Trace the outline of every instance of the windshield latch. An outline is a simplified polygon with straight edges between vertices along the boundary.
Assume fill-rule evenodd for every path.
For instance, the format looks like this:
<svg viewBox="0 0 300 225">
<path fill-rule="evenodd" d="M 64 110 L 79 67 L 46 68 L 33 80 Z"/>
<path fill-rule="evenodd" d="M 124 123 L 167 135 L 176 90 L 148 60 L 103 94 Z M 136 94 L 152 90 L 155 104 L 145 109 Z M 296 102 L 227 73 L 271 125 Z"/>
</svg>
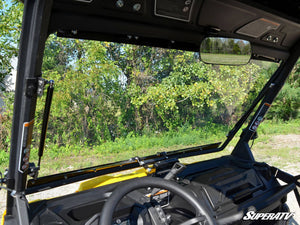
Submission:
<svg viewBox="0 0 300 225">
<path fill-rule="evenodd" d="M 51 82 L 41 77 L 37 77 L 39 78 L 29 78 L 25 81 L 27 82 L 26 88 L 26 92 L 25 92 L 27 97 L 33 97 L 37 94 L 40 98 L 43 95 L 45 87 L 45 85 Z"/>
<path fill-rule="evenodd" d="M 45 87 L 45 85 L 50 83 L 51 82 L 43 78 L 39 77 L 38 79 L 37 94 L 39 97 L 43 96 L 44 91 Z"/>
</svg>

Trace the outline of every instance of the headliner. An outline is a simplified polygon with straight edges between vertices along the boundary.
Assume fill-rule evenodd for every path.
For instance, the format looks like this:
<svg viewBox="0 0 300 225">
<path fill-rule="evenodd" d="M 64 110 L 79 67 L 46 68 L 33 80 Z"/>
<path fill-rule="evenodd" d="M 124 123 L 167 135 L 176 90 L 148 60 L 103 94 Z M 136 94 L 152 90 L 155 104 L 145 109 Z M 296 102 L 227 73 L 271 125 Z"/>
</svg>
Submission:
<svg viewBox="0 0 300 225">
<path fill-rule="evenodd" d="M 187 50 L 198 51 L 201 40 L 206 36 L 218 36 L 239 38 L 247 40 L 252 43 L 253 58 L 277 61 L 287 58 L 292 48 L 300 38 L 300 0 L 286 0 L 283 6 L 271 0 L 242 0 L 238 1 L 232 0 L 124 0 L 117 7 L 117 0 L 54 0 L 50 22 L 49 33 L 57 32 L 58 36 L 66 37 L 118 42 Z"/>
</svg>

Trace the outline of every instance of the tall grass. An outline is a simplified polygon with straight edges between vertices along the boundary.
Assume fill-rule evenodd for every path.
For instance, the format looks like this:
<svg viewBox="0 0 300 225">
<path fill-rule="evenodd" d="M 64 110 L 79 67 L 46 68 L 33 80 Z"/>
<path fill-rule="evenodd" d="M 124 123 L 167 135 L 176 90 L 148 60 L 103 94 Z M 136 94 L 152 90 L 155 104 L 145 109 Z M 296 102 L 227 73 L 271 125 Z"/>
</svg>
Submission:
<svg viewBox="0 0 300 225">
<path fill-rule="evenodd" d="M 273 134 L 294 134 L 292 133 L 299 134 L 300 132 L 300 119 L 296 119 L 294 120 L 285 121 L 281 120 L 267 120 L 263 122 L 259 128 L 259 132 L 262 134 L 272 135 Z"/>
</svg>

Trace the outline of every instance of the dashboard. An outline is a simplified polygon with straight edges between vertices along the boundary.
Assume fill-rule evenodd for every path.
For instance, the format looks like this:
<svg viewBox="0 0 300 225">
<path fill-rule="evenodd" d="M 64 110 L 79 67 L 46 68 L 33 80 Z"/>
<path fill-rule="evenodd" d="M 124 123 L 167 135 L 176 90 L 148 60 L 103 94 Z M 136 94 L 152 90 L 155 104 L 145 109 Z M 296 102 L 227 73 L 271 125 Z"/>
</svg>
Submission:
<svg viewBox="0 0 300 225">
<path fill-rule="evenodd" d="M 270 204 L 265 200 L 270 198 L 279 191 L 281 187 L 275 178 L 269 175 L 268 170 L 268 166 L 247 165 L 238 163 L 229 156 L 188 165 L 169 181 L 178 184 L 191 192 L 208 211 L 211 216 L 215 218 L 221 218 L 233 215 L 240 211 L 245 213 L 250 206 L 254 207 L 258 210 L 262 210 L 268 207 L 268 210 L 280 210 L 286 200 L 284 194 L 282 200 Z M 174 225 L 195 218 L 195 210 L 191 204 L 181 197 L 167 190 L 153 187 L 149 188 L 146 187 L 137 189 L 124 196 L 114 211 L 113 218 L 113 224 L 118 225 L 151 225 L 160 223 L 152 223 L 156 216 L 160 220 L 165 220 L 167 224 Z M 101 212 L 106 202 L 114 192 L 118 192 L 118 188 L 131 184 L 143 178 L 136 178 L 131 180 L 104 186 L 76 193 L 58 198 L 31 203 L 31 224 L 47 224 L 51 223 L 55 224 L 90 225 L 100 225 Z M 169 168 L 157 168 L 156 173 L 152 175 L 153 177 L 166 178 L 175 162 L 171 162 Z"/>
</svg>

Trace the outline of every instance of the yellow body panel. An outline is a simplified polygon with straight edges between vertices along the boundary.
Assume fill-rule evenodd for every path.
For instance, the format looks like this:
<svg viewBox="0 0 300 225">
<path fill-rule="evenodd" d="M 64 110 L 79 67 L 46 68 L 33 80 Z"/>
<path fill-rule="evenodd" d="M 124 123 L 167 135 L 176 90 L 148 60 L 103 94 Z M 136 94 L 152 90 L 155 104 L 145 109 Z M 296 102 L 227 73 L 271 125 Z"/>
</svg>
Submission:
<svg viewBox="0 0 300 225">
<path fill-rule="evenodd" d="M 78 189 L 78 192 L 106 185 L 123 181 L 135 178 L 144 177 L 154 172 L 153 169 L 149 172 L 146 169 L 142 168 L 128 174 L 107 175 L 102 176 L 91 179 L 87 181 L 81 183 Z"/>
<path fill-rule="evenodd" d="M 128 174 L 107 175 L 100 176 L 81 183 L 77 191 L 77 192 L 86 190 L 102 186 L 127 180 L 135 178 L 144 177 L 154 172 L 156 170 L 152 169 L 151 171 L 147 171 L 146 169 L 142 168 Z M 3 214 L 1 222 L 1 225 L 4 225 L 4 218 L 6 214 L 6 210 Z M 40 200 L 35 200 L 38 201 Z"/>
<path fill-rule="evenodd" d="M 6 210 L 5 210 L 2 216 L 1 223 L 1 225 L 4 225 L 4 218 L 6 214 Z"/>
</svg>

